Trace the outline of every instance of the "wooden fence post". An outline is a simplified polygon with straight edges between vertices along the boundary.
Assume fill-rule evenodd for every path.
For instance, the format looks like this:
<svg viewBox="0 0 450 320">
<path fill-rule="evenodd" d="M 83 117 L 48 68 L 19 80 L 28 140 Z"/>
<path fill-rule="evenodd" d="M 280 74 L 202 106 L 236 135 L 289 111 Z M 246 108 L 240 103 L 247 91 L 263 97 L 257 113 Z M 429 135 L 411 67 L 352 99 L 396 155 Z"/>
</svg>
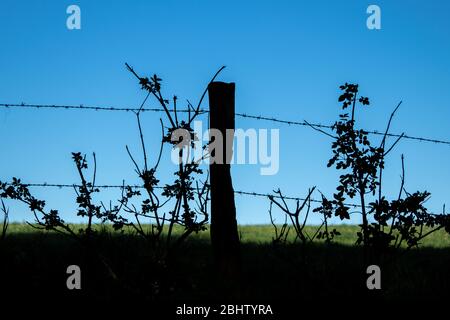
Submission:
<svg viewBox="0 0 450 320">
<path fill-rule="evenodd" d="M 211 240 L 215 262 L 219 273 L 223 280 L 232 280 L 239 281 L 240 267 L 240 247 L 236 216 L 236 212 L 230 168 L 230 163 L 232 156 L 233 139 L 235 126 L 235 83 L 211 82 L 208 87 L 210 115 L 210 129 L 217 129 L 222 133 L 223 141 L 221 149 L 223 157 L 223 163 L 210 163 L 211 205 L 211 226 L 210 230 Z M 210 141 L 212 135 L 210 130 Z M 213 156 L 218 153 L 213 152 Z"/>
</svg>

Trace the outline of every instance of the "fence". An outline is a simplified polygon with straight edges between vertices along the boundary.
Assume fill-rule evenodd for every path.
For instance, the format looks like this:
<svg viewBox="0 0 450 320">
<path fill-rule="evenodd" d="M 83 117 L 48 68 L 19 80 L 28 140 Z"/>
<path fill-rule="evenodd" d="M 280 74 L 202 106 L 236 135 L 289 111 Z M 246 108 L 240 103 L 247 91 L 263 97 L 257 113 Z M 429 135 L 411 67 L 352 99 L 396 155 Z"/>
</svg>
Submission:
<svg viewBox="0 0 450 320">
<path fill-rule="evenodd" d="M 14 104 L 0 103 L 0 107 L 7 109 L 55 109 L 91 111 L 112 112 L 136 112 L 140 110 L 142 112 L 166 112 L 161 108 L 142 108 L 120 107 L 89 106 L 81 105 L 59 105 L 37 104 L 24 104 L 26 103 Z M 333 125 L 329 125 L 318 123 L 313 123 L 306 121 L 299 121 L 280 119 L 273 117 L 240 113 L 235 113 L 235 117 L 247 118 L 256 120 L 274 122 L 294 126 L 307 126 L 315 128 L 327 129 L 331 129 Z M 450 145 L 450 141 L 435 139 L 404 134 L 397 134 L 393 133 L 386 135 L 392 137 L 400 137 L 417 142 L 435 143 L 441 145 Z M 79 186 L 75 184 L 61 184 L 39 183 L 30 183 L 26 186 L 46 188 L 52 187 L 61 188 L 71 188 Z M 258 197 L 262 197 L 266 198 L 270 195 L 276 198 L 280 197 L 272 194 L 241 190 L 235 190 L 234 193 L 238 195 Z M 97 185 L 96 187 L 101 189 L 112 188 L 122 188 L 124 185 Z M 290 196 L 283 196 L 283 198 L 289 200 L 304 201 L 305 198 Z M 374 130 L 366 132 L 373 135 L 380 135 L 382 136 L 386 133 Z M 193 111 L 186 109 L 177 109 L 177 112 L 183 112 L 188 113 Z M 360 207 L 362 205 L 347 203 L 345 204 L 350 207 Z M 199 112 L 202 114 L 209 113 L 208 110 L 203 109 Z M 311 202 L 320 203 L 322 202 L 316 199 L 311 199 Z M 130 187 L 137 188 L 143 188 L 142 186 L 136 185 Z M 164 187 L 156 187 L 161 189 Z M 175 110 L 168 110 L 172 112 Z"/>
</svg>

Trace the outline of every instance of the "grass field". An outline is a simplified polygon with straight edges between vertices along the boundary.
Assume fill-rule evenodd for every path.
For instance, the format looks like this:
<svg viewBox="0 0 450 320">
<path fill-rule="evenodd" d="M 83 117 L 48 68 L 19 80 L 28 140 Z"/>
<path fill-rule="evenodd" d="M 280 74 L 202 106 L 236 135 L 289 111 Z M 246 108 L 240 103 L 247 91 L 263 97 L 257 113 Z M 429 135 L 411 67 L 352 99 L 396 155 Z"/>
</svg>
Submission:
<svg viewBox="0 0 450 320">
<path fill-rule="evenodd" d="M 262 244 L 266 244 L 271 243 L 274 233 L 274 229 L 272 225 L 240 225 L 239 230 L 241 242 L 245 243 Z M 442 248 L 450 248 L 450 235 L 443 230 L 436 231 L 421 241 L 421 247 Z M 355 244 L 356 240 L 356 233 L 359 229 L 359 227 L 355 225 L 337 225 L 333 226 L 330 226 L 330 229 L 336 228 L 341 234 L 340 236 L 336 237 L 335 242 L 339 244 L 351 246 Z M 12 235 L 23 234 L 34 234 L 41 232 L 27 224 L 19 223 L 11 223 L 7 232 Z M 192 235 L 193 239 L 209 241 L 209 230 Z M 111 233 L 115 233 L 114 232 L 111 226 L 97 225 L 96 230 L 106 230 Z M 314 226 L 306 226 L 306 232 L 311 235 L 315 233 L 318 227 Z M 288 235 L 288 240 L 293 240 L 294 236 L 293 231 Z M 175 234 L 179 233 L 179 228 L 175 227 Z M 315 240 L 316 243 L 323 243 L 319 240 Z M 74 225 L 76 230 L 78 225 Z M 78 228 L 83 227 L 80 224 Z"/>
<path fill-rule="evenodd" d="M 65 236 L 51 232 L 38 231 L 25 224 L 11 224 L 6 238 L 0 245 L 2 288 L 8 288 L 11 297 L 19 296 L 23 299 L 87 298 L 96 301 L 110 301 L 126 298 L 148 301 L 180 301 L 203 302 L 213 299 L 223 302 L 229 296 L 215 277 L 208 232 L 203 232 L 190 238 L 176 254 L 171 265 L 162 265 L 153 258 L 151 249 L 145 241 L 130 232 L 114 233 L 109 226 L 96 226 L 100 231 L 94 250 L 102 259 L 95 255 L 95 263 L 88 263 L 85 251 L 79 243 Z M 273 232 L 272 226 L 257 226 L 240 226 L 242 261 L 242 276 L 234 284 L 239 288 L 238 299 L 249 302 L 327 299 L 353 299 L 372 296 L 387 301 L 399 299 L 445 299 L 449 294 L 450 284 L 448 273 L 450 262 L 450 237 L 444 232 L 437 232 L 425 240 L 419 249 L 388 253 L 379 261 L 382 272 L 382 291 L 369 293 L 366 286 L 366 267 L 361 248 L 354 246 L 357 226 L 334 226 L 342 234 L 334 244 L 328 245 L 318 242 L 306 245 L 287 245 L 275 248 L 271 243 Z M 80 265 L 84 272 L 82 292 L 68 291 L 65 285 L 67 276 L 66 267 L 72 264 Z M 307 231 L 313 233 L 316 227 L 308 227 Z M 105 269 L 105 260 L 110 270 Z"/>
</svg>

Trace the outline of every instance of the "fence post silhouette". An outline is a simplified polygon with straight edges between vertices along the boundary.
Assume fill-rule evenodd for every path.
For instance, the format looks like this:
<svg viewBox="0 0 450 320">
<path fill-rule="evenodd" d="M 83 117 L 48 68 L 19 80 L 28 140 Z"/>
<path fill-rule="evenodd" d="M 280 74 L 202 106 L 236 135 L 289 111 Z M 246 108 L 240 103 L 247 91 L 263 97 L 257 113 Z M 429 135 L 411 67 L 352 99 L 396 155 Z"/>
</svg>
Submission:
<svg viewBox="0 0 450 320">
<path fill-rule="evenodd" d="M 235 83 L 211 82 L 208 87 L 210 115 L 210 129 L 217 129 L 221 134 L 223 138 L 223 142 L 219 149 L 212 150 L 212 156 L 215 157 L 217 163 L 210 163 L 211 205 L 211 227 L 210 232 L 214 258 L 219 276 L 223 280 L 238 280 L 240 273 L 240 248 L 239 237 L 237 228 L 236 211 L 230 168 L 230 164 L 232 157 L 232 153 L 235 124 Z M 210 141 L 214 141 L 213 136 L 210 130 Z"/>
</svg>

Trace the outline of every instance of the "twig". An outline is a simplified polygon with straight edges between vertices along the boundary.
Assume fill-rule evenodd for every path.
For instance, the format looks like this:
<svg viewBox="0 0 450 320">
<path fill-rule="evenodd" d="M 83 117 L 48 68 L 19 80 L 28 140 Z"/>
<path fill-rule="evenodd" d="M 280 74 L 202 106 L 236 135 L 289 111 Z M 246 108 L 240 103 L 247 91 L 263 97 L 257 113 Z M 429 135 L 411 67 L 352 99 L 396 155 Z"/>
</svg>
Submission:
<svg viewBox="0 0 450 320">
<path fill-rule="evenodd" d="M 2 207 L 1 206 L 2 213 L 3 211 L 4 217 L 2 227 L 2 231 L 1 238 L 2 242 L 6 237 L 6 233 L 9 225 L 9 210 L 6 206 L 3 200 L 4 199 L 0 199 Z"/>
<path fill-rule="evenodd" d="M 305 123 L 310 127 L 315 130 L 330 137 L 334 139 L 337 139 L 337 137 L 331 134 L 330 134 L 323 130 L 318 128 L 314 125 L 309 123 L 308 121 L 304 120 L 304 124 Z"/>
</svg>

